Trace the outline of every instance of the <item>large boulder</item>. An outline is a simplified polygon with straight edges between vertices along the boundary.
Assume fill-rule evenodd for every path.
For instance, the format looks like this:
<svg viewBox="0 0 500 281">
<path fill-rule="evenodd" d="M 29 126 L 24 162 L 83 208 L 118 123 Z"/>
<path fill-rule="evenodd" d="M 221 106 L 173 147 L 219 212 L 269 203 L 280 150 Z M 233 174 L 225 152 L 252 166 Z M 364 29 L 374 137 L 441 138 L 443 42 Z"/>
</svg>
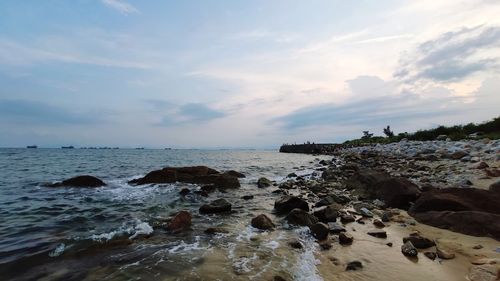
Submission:
<svg viewBox="0 0 500 281">
<path fill-rule="evenodd" d="M 419 187 L 403 177 L 395 177 L 388 174 L 388 173 L 370 170 L 366 170 L 364 171 L 358 171 L 346 181 L 346 188 L 353 190 L 353 193 L 364 199 L 379 199 L 384 201 L 388 207 L 392 207 L 404 209 L 408 209 L 410 207 L 410 203 L 415 201 L 420 194 Z"/>
<path fill-rule="evenodd" d="M 435 246 L 435 242 L 429 239 L 418 234 L 410 234 L 410 236 L 406 237 L 403 238 L 403 243 L 405 243 L 409 241 L 416 247 L 414 248 L 423 249 L 429 248 Z"/>
<path fill-rule="evenodd" d="M 227 200 L 223 199 L 217 199 L 208 204 L 202 205 L 199 209 L 200 214 L 207 214 L 218 213 L 227 212 L 231 211 L 232 206 Z"/>
<path fill-rule="evenodd" d="M 238 188 L 240 185 L 238 178 L 234 173 L 221 173 L 205 166 L 195 166 L 191 167 L 168 167 L 150 172 L 144 177 L 131 180 L 129 184 L 141 185 L 146 184 L 156 184 L 180 182 L 198 184 L 208 184 L 220 189 L 233 188 Z"/>
<path fill-rule="evenodd" d="M 330 205 L 328 206 L 324 206 L 319 208 L 314 211 L 314 215 L 322 222 L 328 223 L 329 222 L 335 222 L 339 214 L 338 210 L 335 207 L 335 205 Z"/>
<path fill-rule="evenodd" d="M 251 220 L 251 225 L 256 228 L 263 230 L 269 230 L 274 228 L 275 226 L 270 218 L 264 214 L 261 214 Z"/>
<path fill-rule="evenodd" d="M 320 240 L 324 240 L 328 237 L 329 231 L 329 227 L 325 223 L 319 222 L 318 222 L 309 227 L 311 232 L 316 239 L 322 241 Z"/>
<path fill-rule="evenodd" d="M 309 207 L 308 203 L 304 200 L 296 196 L 294 196 L 286 195 L 275 201 L 274 208 L 277 213 L 283 214 L 287 213 L 296 208 L 301 209 L 305 211 L 309 211 Z"/>
<path fill-rule="evenodd" d="M 500 240 L 500 207 L 500 193 L 492 191 L 469 188 L 449 188 L 445 189 L 433 189 L 422 194 L 408 213 L 413 216 L 419 222 L 441 228 L 449 229 L 456 232 L 477 236 L 488 236 Z"/>
<path fill-rule="evenodd" d="M 191 226 L 192 215 L 187 211 L 181 211 L 176 214 L 175 214 L 166 227 L 168 231 L 176 232 L 181 231 L 187 229 Z"/>
<path fill-rule="evenodd" d="M 264 177 L 260 177 L 262 178 L 259 178 L 257 182 L 257 185 L 259 188 L 263 188 L 271 186 L 274 183 L 268 179 Z"/>
<path fill-rule="evenodd" d="M 319 221 L 314 215 L 308 213 L 308 212 L 301 209 L 293 209 L 285 218 L 286 221 L 290 224 L 304 226 L 311 226 Z"/>
<path fill-rule="evenodd" d="M 78 176 L 65 180 L 61 182 L 57 182 L 53 184 L 49 184 L 45 186 L 52 187 L 99 187 L 106 186 L 106 184 L 101 180 L 95 177 L 88 175 L 81 175 L 83 176 Z"/>
</svg>

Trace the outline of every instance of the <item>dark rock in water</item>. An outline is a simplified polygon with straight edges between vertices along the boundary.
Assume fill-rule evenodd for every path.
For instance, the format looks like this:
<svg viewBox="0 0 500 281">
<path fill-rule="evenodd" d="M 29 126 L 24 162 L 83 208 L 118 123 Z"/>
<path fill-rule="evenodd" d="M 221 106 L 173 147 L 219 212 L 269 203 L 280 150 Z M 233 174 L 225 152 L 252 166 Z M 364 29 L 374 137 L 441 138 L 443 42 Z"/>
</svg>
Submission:
<svg viewBox="0 0 500 281">
<path fill-rule="evenodd" d="M 442 259 L 448 260 L 449 259 L 453 259 L 455 258 L 455 254 L 449 252 L 439 248 L 438 246 L 436 249 L 436 253 L 439 258 Z"/>
<path fill-rule="evenodd" d="M 268 179 L 264 177 L 260 177 L 262 178 L 259 178 L 257 182 L 257 186 L 260 188 L 264 188 L 267 187 L 272 186 L 273 183 Z"/>
<path fill-rule="evenodd" d="M 309 206 L 307 202 L 299 197 L 286 195 L 279 199 L 275 201 L 274 208 L 277 213 L 281 213 L 282 214 L 287 213 L 296 208 L 301 209 L 307 211 L 309 211 Z"/>
<path fill-rule="evenodd" d="M 367 234 L 373 236 L 373 237 L 382 238 L 387 238 L 387 234 L 386 231 L 380 230 L 375 230 L 367 232 Z"/>
<path fill-rule="evenodd" d="M 207 214 L 216 213 L 227 212 L 231 211 L 232 206 L 229 202 L 224 199 L 217 199 L 208 204 L 206 204 L 200 207 L 199 212 L 202 214 Z"/>
<path fill-rule="evenodd" d="M 252 195 L 245 195 L 241 197 L 242 199 L 247 200 L 253 199 L 255 197 Z"/>
<path fill-rule="evenodd" d="M 406 237 L 403 238 L 403 242 L 405 243 L 408 241 L 412 242 L 412 243 L 416 248 L 420 249 L 424 249 L 429 248 L 435 246 L 435 242 L 429 239 L 424 237 L 419 234 L 411 234 L 410 236 Z"/>
<path fill-rule="evenodd" d="M 329 222 L 335 222 L 339 214 L 337 210 L 329 205 L 330 206 L 324 206 L 314 211 L 314 215 L 322 222 L 328 223 Z"/>
<path fill-rule="evenodd" d="M 278 275 L 277 275 L 273 277 L 273 281 L 286 281 L 286 279 Z"/>
<path fill-rule="evenodd" d="M 263 230 L 266 230 L 273 229 L 275 226 L 270 218 L 265 215 L 266 214 L 261 214 L 251 220 L 251 225 L 256 228 Z"/>
<path fill-rule="evenodd" d="M 176 232 L 181 231 L 187 229 L 191 226 L 192 215 L 187 211 L 181 211 L 174 215 L 174 216 L 168 224 L 167 226 L 167 230 L 169 231 Z"/>
<path fill-rule="evenodd" d="M 301 249 L 303 248 L 303 244 L 298 240 L 297 239 L 293 239 L 289 241 L 288 242 L 287 244 L 291 247 L 297 249 Z"/>
<path fill-rule="evenodd" d="M 349 262 L 346 267 L 346 271 L 353 271 L 363 268 L 363 266 L 361 262 L 359 261 L 351 261 L 353 262 Z"/>
<path fill-rule="evenodd" d="M 328 223 L 329 229 L 330 229 L 330 233 L 335 234 L 341 234 L 339 233 L 344 232 L 347 230 L 344 227 L 337 223 L 333 222 L 332 223 Z"/>
<path fill-rule="evenodd" d="M 311 232 L 316 239 L 322 241 L 320 240 L 324 240 L 328 237 L 329 231 L 329 227 L 325 223 L 319 222 L 318 222 L 309 227 Z"/>
<path fill-rule="evenodd" d="M 207 197 L 209 196 L 207 192 L 202 190 L 197 190 L 193 192 L 195 193 L 193 194 L 201 195 L 199 196 Z"/>
<path fill-rule="evenodd" d="M 332 248 L 333 247 L 332 243 L 328 240 L 321 240 L 323 241 L 319 241 L 318 243 L 322 250 L 328 250 Z"/>
<path fill-rule="evenodd" d="M 418 251 L 410 241 L 407 241 L 406 243 L 401 246 L 401 250 L 404 255 L 408 257 L 417 257 L 418 255 Z"/>
<path fill-rule="evenodd" d="M 385 227 L 385 224 L 379 219 L 375 219 L 373 222 L 373 224 L 377 227 L 381 228 Z"/>
<path fill-rule="evenodd" d="M 286 221 L 290 224 L 304 226 L 310 226 L 318 222 L 319 221 L 316 217 L 301 209 L 296 208 L 291 211 L 290 212 L 285 218 Z"/>
<path fill-rule="evenodd" d="M 437 256 L 438 255 L 434 252 L 424 252 L 424 255 L 428 258 L 432 260 L 435 260 Z"/>
<path fill-rule="evenodd" d="M 178 193 L 182 196 L 183 196 L 187 195 L 191 192 L 188 188 L 184 188 Z"/>
<path fill-rule="evenodd" d="M 244 178 L 247 177 L 243 174 L 239 172 L 232 170 L 228 170 L 230 171 L 226 171 L 225 174 L 239 178 Z"/>
<path fill-rule="evenodd" d="M 327 169 L 323 171 L 322 176 L 323 179 L 329 181 L 334 180 L 338 178 L 338 172 L 332 169 Z"/>
<path fill-rule="evenodd" d="M 229 231 L 223 228 L 217 227 L 209 227 L 211 228 L 207 228 L 204 232 L 207 234 L 226 233 L 230 232 Z"/>
<path fill-rule="evenodd" d="M 287 178 L 297 177 L 297 174 L 295 173 L 291 173 L 287 175 Z"/>
<path fill-rule="evenodd" d="M 95 177 L 88 175 L 81 175 L 83 176 L 78 176 L 65 180 L 64 181 L 46 185 L 48 187 L 99 187 L 106 186 L 106 184 L 101 180 Z"/>
<path fill-rule="evenodd" d="M 392 207 L 406 209 L 410 208 L 410 203 L 415 201 L 421 193 L 417 186 L 405 178 L 399 177 L 394 177 L 384 172 L 366 170 L 364 171 L 359 171 L 346 181 L 346 187 L 355 191 L 353 193 L 365 199 L 379 199 L 384 201 L 388 207 Z"/>
<path fill-rule="evenodd" d="M 206 193 L 210 193 L 214 192 L 217 188 L 216 189 L 215 185 L 205 185 L 201 186 L 200 190 L 206 192 Z"/>
<path fill-rule="evenodd" d="M 391 242 L 385 244 L 389 247 L 392 247 L 393 245 L 393 243 Z"/>
<path fill-rule="evenodd" d="M 500 180 L 493 183 L 489 186 L 489 191 L 496 192 L 494 193 L 499 193 L 500 195 Z"/>
<path fill-rule="evenodd" d="M 413 216 L 419 222 L 441 228 L 449 229 L 456 232 L 477 236 L 488 236 L 496 239 L 500 239 L 500 205 L 500 193 L 472 188 L 449 188 L 445 189 L 433 189 L 427 192 L 424 192 L 409 211 L 409 214 Z"/>
<path fill-rule="evenodd" d="M 342 214 L 340 217 L 342 223 L 347 224 L 345 223 L 350 223 L 355 221 L 355 217 L 353 215 L 349 214 Z"/>
<path fill-rule="evenodd" d="M 194 166 L 192 167 L 169 167 L 150 172 L 144 177 L 129 181 L 129 184 L 141 185 L 146 184 L 153 184 L 170 183 L 181 182 L 197 184 L 209 184 L 213 185 L 217 188 L 223 189 L 230 188 L 236 188 L 241 187 L 237 177 L 231 175 L 226 173 L 221 173 L 205 166 Z"/>
<path fill-rule="evenodd" d="M 353 236 L 350 234 L 345 232 L 341 232 L 339 235 L 339 243 L 342 245 L 349 245 L 353 243 Z"/>
</svg>

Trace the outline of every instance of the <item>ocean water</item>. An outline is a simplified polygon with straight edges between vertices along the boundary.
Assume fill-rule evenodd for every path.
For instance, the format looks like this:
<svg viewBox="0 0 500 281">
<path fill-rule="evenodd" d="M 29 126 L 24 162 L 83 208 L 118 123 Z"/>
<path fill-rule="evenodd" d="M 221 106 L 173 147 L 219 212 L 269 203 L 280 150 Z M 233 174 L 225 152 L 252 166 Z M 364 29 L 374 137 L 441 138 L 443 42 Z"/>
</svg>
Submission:
<svg viewBox="0 0 500 281">
<path fill-rule="evenodd" d="M 320 159 L 311 155 L 283 154 L 274 151 L 230 150 L 141 150 L 129 149 L 107 150 L 59 149 L 0 149 L 0 275 L 2 280 L 266 280 L 278 275 L 298 280 L 321 280 L 316 271 L 314 253 L 318 247 L 299 230 L 260 232 L 250 226 L 251 217 L 266 212 L 273 220 L 281 221 L 272 214 L 273 203 L 280 196 L 271 193 L 276 187 L 261 189 L 256 187 L 256 180 L 263 176 L 280 182 L 291 172 L 307 176 L 314 176 L 314 169 Z M 207 198 L 196 196 L 181 197 L 178 193 L 183 186 L 195 190 L 199 186 L 186 184 L 130 186 L 127 181 L 166 166 L 206 165 L 221 171 L 236 170 L 248 176 L 241 180 L 241 189 L 213 193 Z M 109 184 L 100 188 L 48 188 L 41 185 L 83 174 L 95 175 Z M 193 215 L 193 230 L 171 235 L 158 226 L 172 214 L 180 210 L 189 210 Z M 233 204 L 234 213 L 222 215 L 198 215 L 198 209 L 202 204 L 218 198 L 225 198 Z M 285 242 L 291 237 L 302 238 L 306 244 L 306 252 L 291 251 Z M 207 227 L 225 227 L 229 232 L 224 234 L 210 235 L 203 233 Z M 253 194 L 255 199 L 244 201 L 240 196 Z"/>
</svg>

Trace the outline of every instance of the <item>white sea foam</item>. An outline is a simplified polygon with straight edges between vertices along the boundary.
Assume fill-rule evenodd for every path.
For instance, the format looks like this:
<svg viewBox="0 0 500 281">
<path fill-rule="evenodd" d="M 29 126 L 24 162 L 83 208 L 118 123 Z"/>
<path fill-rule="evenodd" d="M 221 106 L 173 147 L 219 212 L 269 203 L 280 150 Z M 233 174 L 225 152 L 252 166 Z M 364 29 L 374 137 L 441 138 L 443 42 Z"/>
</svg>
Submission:
<svg viewBox="0 0 500 281">
<path fill-rule="evenodd" d="M 99 234 L 92 234 L 90 238 L 95 241 L 103 242 L 108 241 L 112 239 L 117 236 L 125 236 L 125 235 L 129 236 L 129 239 L 134 239 L 141 235 L 148 235 L 152 233 L 153 229 L 147 222 L 143 222 L 137 218 L 131 222 L 127 222 L 122 224 L 118 229 L 103 233 Z"/>
<path fill-rule="evenodd" d="M 59 243 L 61 244 L 58 244 L 56 248 L 48 254 L 51 257 L 55 257 L 59 256 L 64 252 L 65 248 L 66 247 L 64 243 Z"/>
<path fill-rule="evenodd" d="M 152 233 L 153 232 L 153 228 L 147 223 L 146 222 L 142 222 L 134 226 L 134 231 L 135 231 L 133 235 L 129 237 L 129 239 L 133 239 L 140 235 L 148 235 Z"/>
<path fill-rule="evenodd" d="M 176 245 L 171 248 L 167 249 L 170 254 L 181 254 L 190 253 L 191 251 L 198 250 L 206 250 L 209 248 L 207 247 L 202 247 L 200 244 L 200 236 L 195 236 L 195 242 L 191 243 L 187 243 L 183 241 L 182 241 Z"/>
<path fill-rule="evenodd" d="M 300 237 L 304 245 L 304 250 L 299 256 L 295 264 L 293 265 L 292 270 L 293 270 L 292 275 L 294 276 L 294 280 L 307 281 L 321 281 L 323 280 L 318 271 L 316 265 L 321 262 L 317 259 L 316 260 L 315 254 L 318 250 L 313 238 L 309 234 L 308 228 L 301 228 L 296 230 L 297 235 Z"/>
<path fill-rule="evenodd" d="M 111 200 L 116 201 L 127 201 L 131 200 L 138 201 L 143 201 L 149 199 L 158 195 L 159 194 L 165 194 L 173 192 L 176 189 L 174 184 L 164 185 L 160 186 L 156 185 L 144 185 L 139 188 L 136 186 L 132 186 L 128 184 L 128 179 L 117 179 L 109 181 L 109 188 L 99 190 L 104 193 L 108 193 Z"/>
</svg>

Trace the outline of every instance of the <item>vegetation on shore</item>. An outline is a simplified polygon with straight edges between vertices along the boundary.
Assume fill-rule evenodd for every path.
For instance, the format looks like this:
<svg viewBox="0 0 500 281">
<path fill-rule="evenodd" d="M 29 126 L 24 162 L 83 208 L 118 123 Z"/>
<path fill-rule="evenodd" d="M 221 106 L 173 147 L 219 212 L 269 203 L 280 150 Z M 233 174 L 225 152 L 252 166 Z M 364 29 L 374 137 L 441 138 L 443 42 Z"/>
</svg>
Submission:
<svg viewBox="0 0 500 281">
<path fill-rule="evenodd" d="M 383 131 L 386 136 L 373 136 L 373 134 L 368 131 L 363 132 L 364 136 L 358 139 L 350 140 L 342 143 L 348 145 L 357 145 L 375 143 L 387 143 L 398 142 L 404 139 L 420 141 L 436 140 L 443 136 L 455 141 L 459 140 L 479 138 L 500 139 L 500 116 L 492 120 L 477 124 L 471 123 L 465 125 L 445 126 L 438 126 L 438 127 L 426 130 L 419 130 L 413 133 L 403 132 L 405 133 L 394 134 L 388 125 Z"/>
</svg>

